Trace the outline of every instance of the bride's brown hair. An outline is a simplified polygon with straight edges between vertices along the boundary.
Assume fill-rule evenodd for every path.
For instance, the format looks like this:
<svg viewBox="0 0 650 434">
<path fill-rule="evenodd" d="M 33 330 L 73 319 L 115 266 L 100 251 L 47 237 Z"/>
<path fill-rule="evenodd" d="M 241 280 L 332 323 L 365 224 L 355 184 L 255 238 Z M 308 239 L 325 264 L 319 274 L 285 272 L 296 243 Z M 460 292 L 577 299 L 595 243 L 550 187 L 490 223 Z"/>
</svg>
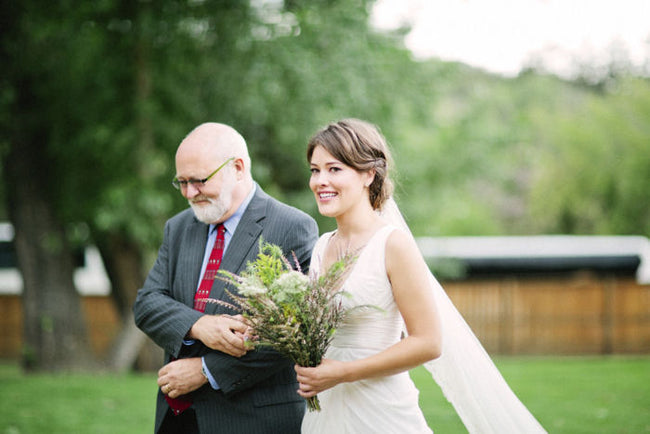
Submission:
<svg viewBox="0 0 650 434">
<path fill-rule="evenodd" d="M 307 153 L 307 159 L 310 163 L 315 148 L 320 145 L 329 153 L 344 164 L 360 172 L 375 170 L 374 180 L 369 187 L 369 199 L 373 209 L 381 209 L 384 203 L 391 195 L 393 191 L 393 184 L 388 175 L 388 171 L 392 164 L 390 152 L 384 137 L 376 126 L 367 122 L 357 119 L 349 118 L 332 123 L 317 132 L 308 142 Z"/>
</svg>

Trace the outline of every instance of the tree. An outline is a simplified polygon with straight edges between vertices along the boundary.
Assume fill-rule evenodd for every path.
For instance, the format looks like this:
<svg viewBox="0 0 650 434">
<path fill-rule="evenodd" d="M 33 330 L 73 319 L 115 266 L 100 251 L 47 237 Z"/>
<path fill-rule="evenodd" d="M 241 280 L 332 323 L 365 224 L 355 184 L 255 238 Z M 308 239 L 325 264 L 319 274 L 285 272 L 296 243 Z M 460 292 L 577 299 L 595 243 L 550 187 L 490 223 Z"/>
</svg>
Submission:
<svg viewBox="0 0 650 434">
<path fill-rule="evenodd" d="M 52 10 L 42 10 L 33 2 L 5 4 L 2 13 L 5 35 L 2 41 L 1 58 L 6 68 L 2 89 L 2 124 L 5 132 L 3 170 L 10 218 L 15 227 L 15 246 L 24 283 L 23 305 L 25 319 L 24 326 L 25 346 L 23 360 L 26 369 L 45 369 L 52 370 L 88 367 L 91 361 L 79 300 L 72 281 L 73 263 L 73 250 L 64 225 L 58 214 L 55 204 L 57 197 L 56 185 L 61 181 L 59 174 L 65 169 L 58 164 L 56 153 L 47 145 L 59 131 L 56 123 L 61 104 L 56 95 L 58 90 L 46 84 L 55 80 L 62 71 L 62 61 L 54 54 L 62 41 L 57 30 L 44 15 Z"/>
<path fill-rule="evenodd" d="M 565 107 L 565 111 L 543 119 L 540 126 L 540 137 L 545 143 L 540 156 L 543 163 L 538 167 L 531 195 L 531 211 L 539 225 L 540 230 L 562 233 L 595 234 L 638 234 L 650 236 L 650 194 L 647 188 L 650 182 L 650 128 L 645 120 L 650 116 L 650 82 L 646 79 L 630 77 L 620 77 L 612 88 L 603 94 L 601 88 L 596 92 L 586 92 L 579 104 Z"/>
<path fill-rule="evenodd" d="M 69 328 L 62 319 L 82 320 L 78 297 L 71 283 L 70 257 L 75 234 L 89 234 L 78 241 L 98 244 L 109 273 L 116 305 L 123 319 L 125 337 L 135 336 L 129 308 L 158 244 L 164 220 L 187 204 L 168 186 L 173 174 L 173 152 L 187 130 L 203 121 L 215 120 L 231 124 L 248 138 L 255 163 L 254 175 L 270 192 L 296 202 L 305 197 L 307 169 L 286 171 L 287 164 L 297 167 L 304 163 L 304 147 L 309 134 L 332 118 L 353 115 L 389 124 L 395 88 L 411 88 L 407 51 L 395 48 L 394 38 L 375 34 L 368 28 L 369 1 L 293 1 L 282 4 L 216 0 L 197 2 L 167 0 L 159 4 L 115 0 L 78 4 L 30 0 L 6 7 L 3 16 L 8 26 L 2 40 L 2 64 L 11 66 L 3 84 L 2 115 L 7 134 L 3 164 L 11 220 L 15 224 L 17 245 L 28 234 L 37 239 L 57 239 L 56 255 L 30 240 L 19 245 L 18 260 L 25 279 L 25 295 L 38 298 L 37 310 L 25 310 L 25 323 L 37 323 L 42 310 L 58 310 L 52 329 L 57 339 L 64 328 L 83 343 L 81 327 Z M 138 346 L 137 339 L 125 339 L 111 359 L 122 368 L 130 363 L 127 350 Z M 30 276 L 39 274 L 28 259 L 41 256 L 52 262 L 44 282 L 31 282 Z M 71 302 L 55 305 L 41 297 L 58 278 L 65 283 L 51 287 Z M 68 361 L 54 362 L 36 353 L 34 369 L 64 369 Z M 35 202 L 43 205 L 30 221 L 25 216 Z M 20 190 L 12 179 L 26 179 L 30 190 Z M 27 343 L 40 352 L 38 339 L 26 334 Z"/>
</svg>

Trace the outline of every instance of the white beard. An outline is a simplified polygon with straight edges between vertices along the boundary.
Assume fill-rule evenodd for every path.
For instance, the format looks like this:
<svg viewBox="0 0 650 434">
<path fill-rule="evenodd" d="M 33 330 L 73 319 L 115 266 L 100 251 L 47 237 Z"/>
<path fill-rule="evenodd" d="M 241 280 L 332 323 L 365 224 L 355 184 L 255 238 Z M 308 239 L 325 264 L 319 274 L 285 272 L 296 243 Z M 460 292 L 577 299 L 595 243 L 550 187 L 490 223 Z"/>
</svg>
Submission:
<svg viewBox="0 0 650 434">
<path fill-rule="evenodd" d="M 221 193 L 217 199 L 207 198 L 204 196 L 199 196 L 193 199 L 196 200 L 206 200 L 211 203 L 208 205 L 200 205 L 193 203 L 190 199 L 189 203 L 194 212 L 197 219 L 202 222 L 208 224 L 213 224 L 219 221 L 230 209 L 232 202 L 232 194 L 237 180 L 227 177 L 222 186 Z"/>
</svg>

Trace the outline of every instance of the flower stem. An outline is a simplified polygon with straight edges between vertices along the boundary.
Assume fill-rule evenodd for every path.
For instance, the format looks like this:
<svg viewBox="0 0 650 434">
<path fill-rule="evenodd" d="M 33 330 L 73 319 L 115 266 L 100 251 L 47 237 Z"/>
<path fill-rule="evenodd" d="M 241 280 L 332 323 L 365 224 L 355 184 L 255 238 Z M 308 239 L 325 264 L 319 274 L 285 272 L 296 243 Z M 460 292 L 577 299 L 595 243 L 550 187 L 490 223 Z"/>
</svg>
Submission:
<svg viewBox="0 0 650 434">
<path fill-rule="evenodd" d="M 319 411 L 321 410 L 320 403 L 318 397 L 319 396 L 312 396 L 314 397 L 307 398 L 307 406 L 309 411 Z"/>
</svg>

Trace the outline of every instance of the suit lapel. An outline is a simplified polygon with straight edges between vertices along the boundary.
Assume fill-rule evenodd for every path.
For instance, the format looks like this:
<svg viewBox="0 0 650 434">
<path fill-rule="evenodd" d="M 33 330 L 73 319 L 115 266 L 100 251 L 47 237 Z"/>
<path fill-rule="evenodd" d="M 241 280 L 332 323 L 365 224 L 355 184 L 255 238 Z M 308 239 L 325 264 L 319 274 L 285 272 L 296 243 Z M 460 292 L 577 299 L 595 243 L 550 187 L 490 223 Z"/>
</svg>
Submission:
<svg viewBox="0 0 650 434">
<path fill-rule="evenodd" d="M 181 294 L 181 301 L 192 308 L 194 304 L 194 297 L 199 283 L 201 268 L 208 236 L 208 226 L 194 218 L 193 223 L 189 225 L 182 243 L 185 248 L 181 249 L 180 254 L 184 256 L 181 260 L 187 263 L 188 267 L 184 268 L 188 273 L 182 281 L 189 284 L 183 287 Z"/>
</svg>

